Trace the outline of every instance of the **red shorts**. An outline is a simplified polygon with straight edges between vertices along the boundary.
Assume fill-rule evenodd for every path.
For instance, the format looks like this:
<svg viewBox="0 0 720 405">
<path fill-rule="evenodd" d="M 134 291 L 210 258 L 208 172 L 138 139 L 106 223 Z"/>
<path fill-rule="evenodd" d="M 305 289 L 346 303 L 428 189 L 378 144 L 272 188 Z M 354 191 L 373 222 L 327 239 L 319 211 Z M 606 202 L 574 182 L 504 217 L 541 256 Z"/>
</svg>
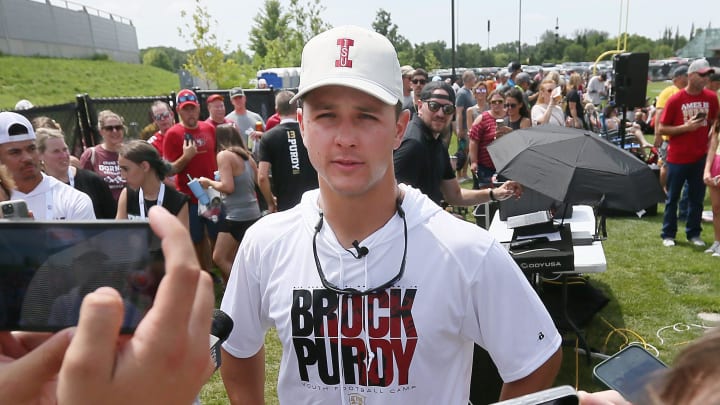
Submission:
<svg viewBox="0 0 720 405">
<path fill-rule="evenodd" d="M 720 155 L 716 154 L 714 157 L 710 173 L 712 178 L 713 177 L 720 175 Z"/>
</svg>

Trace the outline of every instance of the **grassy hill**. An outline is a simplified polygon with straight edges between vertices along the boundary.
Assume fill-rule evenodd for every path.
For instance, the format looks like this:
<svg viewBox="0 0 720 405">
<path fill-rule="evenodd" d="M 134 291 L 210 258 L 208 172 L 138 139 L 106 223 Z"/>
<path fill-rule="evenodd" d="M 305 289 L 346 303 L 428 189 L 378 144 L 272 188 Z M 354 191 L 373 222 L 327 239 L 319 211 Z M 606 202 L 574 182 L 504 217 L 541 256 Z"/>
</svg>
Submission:
<svg viewBox="0 0 720 405">
<path fill-rule="evenodd" d="M 87 93 L 94 97 L 125 96 L 145 96 L 166 94 L 179 88 L 179 80 L 176 74 L 155 67 L 101 60 L 61 59 L 30 57 L 0 56 L 0 109 L 13 109 L 19 99 L 28 99 L 35 105 L 49 105 L 72 102 L 78 93 Z"/>
</svg>

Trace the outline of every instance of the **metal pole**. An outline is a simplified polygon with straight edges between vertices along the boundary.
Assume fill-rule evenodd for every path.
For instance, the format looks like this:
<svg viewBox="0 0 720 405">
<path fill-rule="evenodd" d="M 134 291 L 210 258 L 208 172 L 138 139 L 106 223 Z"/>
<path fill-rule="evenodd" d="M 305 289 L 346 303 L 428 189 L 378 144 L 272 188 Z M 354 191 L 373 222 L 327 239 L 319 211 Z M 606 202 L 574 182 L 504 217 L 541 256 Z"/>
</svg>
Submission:
<svg viewBox="0 0 720 405">
<path fill-rule="evenodd" d="M 519 13 L 518 34 L 518 63 L 522 63 L 521 60 L 521 36 L 522 16 L 522 0 L 519 0 Z"/>
<path fill-rule="evenodd" d="M 490 47 L 489 43 L 490 41 L 490 26 L 491 24 L 489 19 L 487 22 L 487 48 L 486 48 L 489 53 Z"/>
<path fill-rule="evenodd" d="M 455 4 L 454 0 L 451 0 L 451 29 L 452 33 L 451 38 L 451 51 L 452 77 L 451 79 L 454 84 L 456 78 L 456 62 L 455 29 Z"/>
</svg>

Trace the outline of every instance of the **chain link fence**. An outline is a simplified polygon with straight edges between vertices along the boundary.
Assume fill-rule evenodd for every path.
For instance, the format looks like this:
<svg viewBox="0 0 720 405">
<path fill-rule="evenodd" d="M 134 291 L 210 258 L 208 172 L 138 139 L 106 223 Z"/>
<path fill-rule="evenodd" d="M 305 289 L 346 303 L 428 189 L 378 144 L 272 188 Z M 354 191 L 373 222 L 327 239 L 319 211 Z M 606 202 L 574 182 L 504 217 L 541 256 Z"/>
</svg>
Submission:
<svg viewBox="0 0 720 405">
<path fill-rule="evenodd" d="M 170 105 L 178 122 L 178 116 L 175 110 L 175 92 L 165 95 L 145 97 L 120 97 L 94 98 L 86 94 L 78 94 L 74 103 L 35 107 L 30 109 L 14 111 L 33 121 L 36 117 L 46 116 L 52 119 L 61 126 L 66 138 L 66 142 L 73 155 L 80 156 L 85 148 L 93 146 L 101 142 L 97 119 L 98 113 L 104 110 L 111 110 L 123 117 L 127 129 L 126 134 L 127 139 L 145 139 L 157 130 L 151 115 L 151 105 L 157 101 L 163 101 Z M 247 109 L 260 114 L 265 122 L 275 111 L 275 89 L 250 89 L 244 90 L 247 101 Z M 234 109 L 230 101 L 229 89 L 217 90 L 201 90 L 195 89 L 200 104 L 201 120 L 208 118 L 207 99 L 211 94 L 219 94 L 223 96 L 227 113 Z"/>
</svg>

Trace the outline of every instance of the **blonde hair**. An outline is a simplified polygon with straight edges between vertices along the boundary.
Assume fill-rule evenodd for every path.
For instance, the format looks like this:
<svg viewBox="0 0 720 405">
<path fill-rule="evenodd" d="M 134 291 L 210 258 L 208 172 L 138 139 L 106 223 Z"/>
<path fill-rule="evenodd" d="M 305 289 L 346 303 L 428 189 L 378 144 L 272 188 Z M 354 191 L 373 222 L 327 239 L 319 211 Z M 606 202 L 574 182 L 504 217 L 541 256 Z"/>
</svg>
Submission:
<svg viewBox="0 0 720 405">
<path fill-rule="evenodd" d="M 560 84 L 560 76 L 558 72 L 553 70 L 547 73 L 546 74 L 544 79 L 543 82 L 547 81 L 551 81 L 557 86 L 561 85 Z"/>
<path fill-rule="evenodd" d="M 7 169 L 4 165 L 0 164 L 0 187 L 7 195 L 9 199 L 12 189 L 16 188 L 15 187 L 14 181 Z"/>
<path fill-rule="evenodd" d="M 572 73 L 569 78 L 568 85 L 568 87 L 570 87 L 574 89 L 578 89 L 580 84 L 582 83 L 582 77 L 577 73 Z"/>
<path fill-rule="evenodd" d="M 44 153 L 47 148 L 47 143 L 48 139 L 52 138 L 61 139 L 65 142 L 65 137 L 62 131 L 58 129 L 54 129 L 42 127 L 35 130 L 36 136 L 36 144 L 38 149 L 40 153 Z"/>
<path fill-rule="evenodd" d="M 121 116 L 110 110 L 102 110 L 98 115 L 98 130 L 101 130 L 102 128 L 109 119 L 114 118 L 120 121 L 121 125 L 125 126 L 124 125 L 124 120 Z"/>
</svg>

